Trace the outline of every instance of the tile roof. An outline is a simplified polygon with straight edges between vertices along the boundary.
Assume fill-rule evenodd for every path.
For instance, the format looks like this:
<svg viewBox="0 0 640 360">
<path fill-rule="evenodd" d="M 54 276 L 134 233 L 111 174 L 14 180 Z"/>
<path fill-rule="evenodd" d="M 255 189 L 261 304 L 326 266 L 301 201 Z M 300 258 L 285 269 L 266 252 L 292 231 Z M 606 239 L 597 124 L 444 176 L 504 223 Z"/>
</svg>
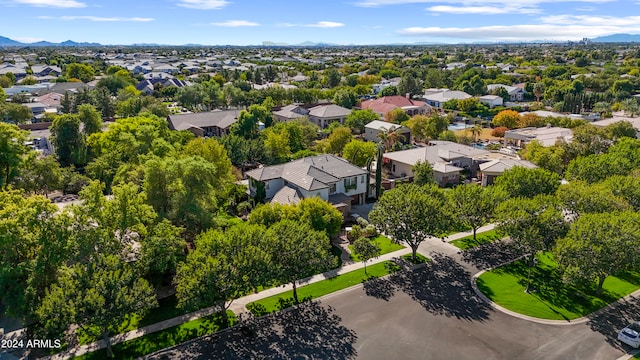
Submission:
<svg viewBox="0 0 640 360">
<path fill-rule="evenodd" d="M 520 166 L 528 168 L 538 168 L 535 164 L 525 160 L 513 159 L 500 158 L 479 165 L 481 172 L 502 173 L 505 171 L 517 166 Z"/>
<path fill-rule="evenodd" d="M 376 120 L 370 122 L 365 125 L 365 128 L 373 129 L 381 131 L 385 131 L 389 130 L 393 131 L 397 129 L 402 129 L 402 131 L 409 130 L 409 129 L 403 126 L 384 121 Z"/>
<path fill-rule="evenodd" d="M 297 204 L 301 201 L 302 195 L 295 189 L 286 185 L 278 191 L 270 201 L 272 203 L 277 203 L 285 205 L 290 204 Z"/>
<path fill-rule="evenodd" d="M 305 190 L 309 191 L 327 188 L 329 184 L 334 183 L 343 178 L 366 174 L 366 171 L 352 164 L 345 160 L 333 155 L 327 154 L 303 158 L 284 164 L 255 169 L 247 172 L 247 176 L 259 181 L 263 181 L 281 178 Z"/>
<path fill-rule="evenodd" d="M 432 141 L 430 146 L 416 148 L 407 150 L 385 153 L 383 156 L 388 159 L 405 164 L 412 165 L 419 161 L 428 161 L 433 167 L 436 163 L 451 160 L 462 157 L 474 158 L 483 155 L 489 154 L 489 151 L 447 141 Z"/>
<path fill-rule="evenodd" d="M 394 107 L 402 107 L 400 108 L 416 106 L 419 107 L 427 105 L 422 101 L 413 100 L 403 96 L 397 95 L 393 96 L 385 96 L 377 99 L 367 100 L 363 101 L 360 106 L 363 110 L 364 109 L 375 107 L 381 104 L 389 104 Z"/>
<path fill-rule="evenodd" d="M 313 107 L 309 109 L 309 115 L 319 118 L 335 118 L 347 116 L 351 113 L 351 110 L 338 105 L 332 104 L 328 104 L 324 105 L 320 105 Z"/>
<path fill-rule="evenodd" d="M 187 114 L 182 114 L 170 115 L 168 119 L 171 127 L 176 130 L 185 130 L 194 127 L 202 128 L 203 127 L 217 127 L 223 129 L 227 128 L 237 121 L 240 110 L 213 110 L 215 111 Z"/>
</svg>

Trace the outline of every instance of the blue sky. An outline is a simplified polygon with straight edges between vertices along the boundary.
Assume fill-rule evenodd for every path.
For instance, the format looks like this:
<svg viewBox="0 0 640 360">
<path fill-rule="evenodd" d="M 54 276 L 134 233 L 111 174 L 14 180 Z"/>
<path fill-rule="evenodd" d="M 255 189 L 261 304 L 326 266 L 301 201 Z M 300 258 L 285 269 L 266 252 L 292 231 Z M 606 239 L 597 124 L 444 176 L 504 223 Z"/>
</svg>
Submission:
<svg viewBox="0 0 640 360">
<path fill-rule="evenodd" d="M 157 43 L 168 44 L 246 45 L 257 44 L 267 41 L 293 44 L 307 41 L 343 44 L 378 44 L 428 42 L 432 43 L 549 40 L 574 40 L 618 33 L 640 34 L 640 6 L 640 0 L 323 0 L 318 1 L 298 0 L 103 0 L 0 0 L 0 12 L 2 16 L 0 35 L 26 42 L 44 40 L 56 42 L 67 40 L 94 42 L 105 44 Z"/>
</svg>

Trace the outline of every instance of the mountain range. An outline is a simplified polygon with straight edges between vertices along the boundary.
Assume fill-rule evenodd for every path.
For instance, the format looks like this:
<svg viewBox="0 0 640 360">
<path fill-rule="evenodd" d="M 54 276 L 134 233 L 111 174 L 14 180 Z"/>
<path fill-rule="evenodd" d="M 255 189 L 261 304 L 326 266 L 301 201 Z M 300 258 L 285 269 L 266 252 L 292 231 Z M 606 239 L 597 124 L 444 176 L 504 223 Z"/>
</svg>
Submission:
<svg viewBox="0 0 640 360">
<path fill-rule="evenodd" d="M 6 37 L 0 36 L 0 47 L 80 47 L 105 46 L 99 43 L 77 42 L 70 40 L 58 43 L 43 41 L 28 43 L 17 41 Z M 640 42 L 640 34 L 614 34 L 591 39 L 592 42 L 601 43 L 631 43 Z M 280 42 L 264 41 L 261 46 L 283 46 L 306 47 L 325 47 L 340 46 L 340 44 L 322 43 L 307 41 L 297 44 L 289 44 Z M 391 45 L 444 45 L 444 43 L 432 43 L 420 42 L 422 43 L 404 44 L 388 44 Z M 132 44 L 131 46 L 169 46 L 160 44 Z M 199 44 L 185 44 L 184 46 L 206 46 Z M 488 45 L 488 42 L 483 43 Z"/>
</svg>

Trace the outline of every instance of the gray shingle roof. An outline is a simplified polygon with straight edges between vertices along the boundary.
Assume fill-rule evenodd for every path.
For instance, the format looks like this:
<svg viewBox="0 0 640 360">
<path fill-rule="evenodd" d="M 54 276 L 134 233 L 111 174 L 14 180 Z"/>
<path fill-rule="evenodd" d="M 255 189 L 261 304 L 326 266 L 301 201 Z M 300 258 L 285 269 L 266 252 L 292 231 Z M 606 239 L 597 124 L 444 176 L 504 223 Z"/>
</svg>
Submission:
<svg viewBox="0 0 640 360">
<path fill-rule="evenodd" d="M 346 116 L 352 111 L 348 109 L 334 104 L 329 104 L 327 105 L 320 105 L 313 107 L 309 109 L 309 115 L 320 118 L 337 118 Z"/>
<path fill-rule="evenodd" d="M 185 130 L 192 127 L 197 127 L 201 128 L 206 127 L 218 127 L 224 130 L 237 121 L 240 110 L 217 110 L 215 111 L 189 114 L 178 114 L 169 116 L 169 122 L 172 129 L 179 130 Z"/>
<path fill-rule="evenodd" d="M 366 174 L 366 171 L 336 156 L 327 154 L 309 157 L 290 162 L 285 164 L 265 167 L 252 170 L 246 173 L 247 176 L 259 181 L 265 181 L 280 178 L 303 189 L 310 191 L 327 188 L 329 184 L 334 183 L 343 178 Z"/>
<path fill-rule="evenodd" d="M 277 203 L 285 205 L 290 204 L 297 204 L 301 201 L 302 195 L 295 189 L 285 185 L 285 186 L 278 191 L 274 196 L 271 201 L 271 203 Z"/>
</svg>

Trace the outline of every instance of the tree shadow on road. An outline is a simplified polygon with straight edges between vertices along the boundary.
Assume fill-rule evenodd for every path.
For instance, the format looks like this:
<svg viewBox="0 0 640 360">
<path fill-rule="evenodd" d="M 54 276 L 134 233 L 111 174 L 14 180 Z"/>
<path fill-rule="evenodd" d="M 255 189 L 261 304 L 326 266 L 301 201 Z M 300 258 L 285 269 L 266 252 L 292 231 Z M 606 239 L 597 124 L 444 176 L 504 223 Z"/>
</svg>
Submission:
<svg viewBox="0 0 640 360">
<path fill-rule="evenodd" d="M 173 350 L 154 355 L 151 359 L 171 359 L 175 358 L 204 359 L 214 358 L 219 359 L 290 359 L 301 358 L 324 359 L 351 359 L 356 357 L 357 352 L 353 345 L 357 339 L 355 332 L 341 325 L 342 320 L 331 307 L 321 306 L 315 302 L 309 302 L 280 312 L 259 318 L 252 318 L 225 332 L 202 338 L 187 345 L 181 346 Z"/>
<path fill-rule="evenodd" d="M 432 254 L 432 260 L 424 266 L 413 271 L 409 270 L 398 272 L 385 279 L 380 279 L 370 284 L 365 284 L 364 290 L 367 295 L 388 301 L 398 291 L 403 291 L 424 307 L 429 313 L 462 319 L 478 321 L 486 320 L 489 316 L 491 307 L 477 296 L 471 286 L 471 274 L 452 258 L 441 254 Z"/>
<path fill-rule="evenodd" d="M 589 315 L 589 324 L 592 330 L 603 334 L 608 342 L 614 346 L 626 351 L 630 351 L 632 349 L 626 345 L 621 344 L 617 339 L 618 332 L 632 322 L 636 321 L 640 321 L 640 298 L 632 297 L 625 301 L 621 301 L 602 311 L 596 314 Z"/>
<path fill-rule="evenodd" d="M 467 250 L 462 252 L 462 260 L 473 265 L 480 270 L 484 270 L 502 265 L 503 264 L 514 260 L 522 255 L 518 250 L 513 243 L 503 240 L 484 244 Z"/>
</svg>

